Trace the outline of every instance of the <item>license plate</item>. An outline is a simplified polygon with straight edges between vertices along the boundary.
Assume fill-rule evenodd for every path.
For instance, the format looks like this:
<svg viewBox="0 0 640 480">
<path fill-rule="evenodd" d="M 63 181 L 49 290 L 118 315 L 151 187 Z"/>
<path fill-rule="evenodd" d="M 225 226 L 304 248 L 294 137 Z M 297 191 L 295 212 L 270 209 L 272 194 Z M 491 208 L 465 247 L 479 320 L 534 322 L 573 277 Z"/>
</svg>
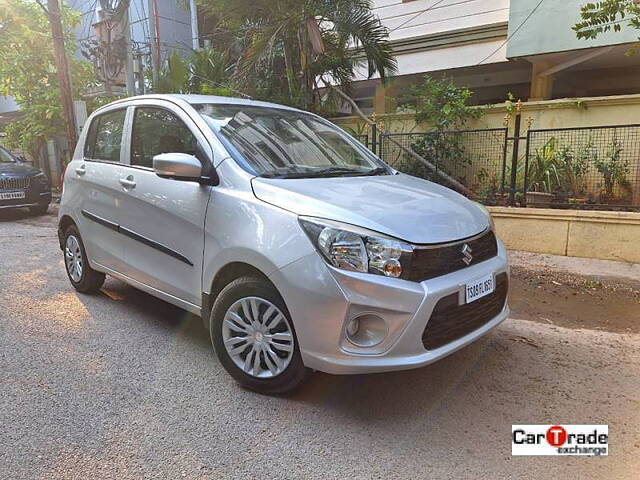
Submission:
<svg viewBox="0 0 640 480">
<path fill-rule="evenodd" d="M 5 193 L 0 193 L 0 200 L 1 200 L 25 199 L 25 192 L 3 192 Z"/>
<path fill-rule="evenodd" d="M 494 277 L 492 273 L 487 275 L 466 284 L 466 303 L 470 303 L 492 293 L 495 288 L 494 281 Z"/>
</svg>

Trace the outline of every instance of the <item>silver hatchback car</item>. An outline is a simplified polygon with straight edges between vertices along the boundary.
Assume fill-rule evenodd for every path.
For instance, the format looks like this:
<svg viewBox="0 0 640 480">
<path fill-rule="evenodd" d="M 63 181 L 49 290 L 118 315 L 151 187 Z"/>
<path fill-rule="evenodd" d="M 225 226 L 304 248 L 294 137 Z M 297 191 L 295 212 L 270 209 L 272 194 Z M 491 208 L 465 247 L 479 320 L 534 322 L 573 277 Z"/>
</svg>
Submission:
<svg viewBox="0 0 640 480">
<path fill-rule="evenodd" d="M 222 97 L 181 95 L 157 95 L 128 98 L 104 106 L 91 115 L 65 174 L 59 217 L 59 239 L 70 283 L 80 292 L 97 291 L 107 274 L 202 317 L 222 366 L 243 386 L 269 394 L 293 390 L 313 369 L 334 374 L 351 374 L 408 369 L 432 363 L 484 335 L 506 318 L 509 270 L 505 248 L 495 234 L 490 215 L 483 207 L 444 187 L 394 171 L 335 125 L 313 114 L 278 105 Z"/>
</svg>

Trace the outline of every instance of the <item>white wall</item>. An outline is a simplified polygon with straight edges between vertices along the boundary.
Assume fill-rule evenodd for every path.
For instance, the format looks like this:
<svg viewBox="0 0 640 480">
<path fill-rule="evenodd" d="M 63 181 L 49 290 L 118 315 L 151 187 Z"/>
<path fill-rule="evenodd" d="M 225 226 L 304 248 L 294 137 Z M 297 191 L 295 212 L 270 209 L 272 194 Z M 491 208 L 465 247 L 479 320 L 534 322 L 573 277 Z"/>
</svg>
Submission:
<svg viewBox="0 0 640 480">
<path fill-rule="evenodd" d="M 615 22 L 621 27 L 621 31 L 617 32 L 612 31 L 603 33 L 593 40 L 578 39 L 572 27 L 581 20 L 580 15 L 580 8 L 588 1 L 578 0 L 546 1 L 534 9 L 538 3 L 530 0 L 511 0 L 509 31 L 513 35 L 509 42 L 508 51 L 508 57 L 519 57 L 574 50 L 627 43 L 636 43 L 640 34 L 637 30 L 629 26 L 627 20 Z M 513 34 L 517 28 L 517 33 Z"/>
<path fill-rule="evenodd" d="M 390 31 L 390 40 L 395 43 L 413 38 L 445 34 L 449 32 L 471 29 L 507 23 L 509 15 L 509 0 L 443 0 L 439 4 L 438 0 L 415 0 L 403 3 L 402 0 L 374 0 L 374 12 Z M 408 53 L 397 53 L 398 75 L 405 75 L 472 66 L 481 62 L 485 64 L 506 61 L 506 45 L 502 45 L 507 35 L 503 37 L 492 38 L 466 43 L 451 40 L 452 44 Z M 363 67 L 357 70 L 355 80 L 363 80 L 367 78 L 367 69 Z"/>
<path fill-rule="evenodd" d="M 402 0 L 374 0 L 374 11 L 390 31 L 390 36 L 392 40 L 411 37 L 491 24 L 508 21 L 509 15 L 509 0 L 444 0 L 440 2 L 436 0 L 414 0 L 403 3 Z"/>
</svg>

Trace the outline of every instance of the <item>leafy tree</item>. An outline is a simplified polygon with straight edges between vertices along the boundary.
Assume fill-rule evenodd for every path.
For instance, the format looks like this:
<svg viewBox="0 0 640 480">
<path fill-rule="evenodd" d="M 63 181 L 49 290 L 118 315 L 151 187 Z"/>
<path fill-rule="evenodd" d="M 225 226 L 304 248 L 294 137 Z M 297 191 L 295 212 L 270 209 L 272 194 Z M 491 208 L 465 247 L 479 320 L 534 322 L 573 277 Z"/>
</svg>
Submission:
<svg viewBox="0 0 640 480">
<path fill-rule="evenodd" d="M 431 131 L 424 134 L 411 145 L 412 149 L 420 155 L 433 160 L 434 164 L 448 174 L 464 183 L 470 183 L 465 180 L 466 168 L 472 163 L 465 150 L 463 137 L 459 134 L 451 131 L 464 128 L 469 120 L 479 118 L 483 115 L 483 111 L 468 104 L 473 94 L 468 88 L 456 86 L 450 78 L 437 79 L 427 75 L 421 84 L 412 89 L 417 101 L 415 118 L 417 123 L 423 123 L 431 126 Z M 411 160 L 410 164 L 416 167 L 409 173 L 439 182 L 439 177 L 433 172 Z"/>
<path fill-rule="evenodd" d="M 482 110 L 469 105 L 473 92 L 465 87 L 459 87 L 449 78 L 438 79 L 428 75 L 423 78 L 423 83 L 414 87 L 412 91 L 416 98 L 417 103 L 415 119 L 417 123 L 426 123 L 436 130 L 441 131 L 464 128 L 469 120 L 480 118 L 483 114 Z"/>
<path fill-rule="evenodd" d="M 619 32 L 625 22 L 634 28 L 640 29 L 640 2 L 633 0 L 606 0 L 593 3 L 588 3 L 581 8 L 581 22 L 575 24 L 573 28 L 578 38 L 585 39 L 594 39 L 602 33 L 610 31 Z"/>
<path fill-rule="evenodd" d="M 252 89 L 260 94 L 271 89 L 260 79 L 276 80 L 272 85 L 285 92 L 288 99 L 287 103 L 318 109 L 320 101 L 319 90 L 329 82 L 347 86 L 360 64 L 366 64 L 369 78 L 378 73 L 383 79 L 396 71 L 396 64 L 388 39 L 388 32 L 371 10 L 371 0 L 200 0 L 199 4 L 202 10 L 217 20 L 220 29 L 231 32 L 240 48 L 239 59 L 236 70 L 236 77 L 242 86 Z"/>
<path fill-rule="evenodd" d="M 231 76 L 231 65 L 227 53 L 210 48 L 193 52 L 191 57 L 186 60 L 176 53 L 171 55 L 160 72 L 157 83 L 154 88 L 155 93 L 195 93 L 225 96 L 231 96 L 235 95 L 234 82 Z"/>
<path fill-rule="evenodd" d="M 189 60 L 189 86 L 191 91 L 204 94 L 227 96 L 237 95 L 234 88 L 235 84 L 232 78 L 232 74 L 233 66 L 230 60 L 228 52 L 221 51 L 211 48 L 195 51 Z"/>
<path fill-rule="evenodd" d="M 188 82 L 189 78 L 187 65 L 180 55 L 173 53 L 169 57 L 159 72 L 157 82 L 153 86 L 154 93 L 193 93 L 188 88 Z"/>
<path fill-rule="evenodd" d="M 0 0 L 0 95 L 13 97 L 20 108 L 20 118 L 6 126 L 7 144 L 12 147 L 20 147 L 35 159 L 47 138 L 64 134 L 64 122 L 49 22 L 47 16 L 38 4 L 25 0 Z M 75 97 L 92 81 L 93 76 L 90 63 L 74 58 L 75 43 L 71 29 L 78 24 L 80 17 L 78 13 L 66 7 L 62 9 L 66 48 L 67 47 Z"/>
</svg>

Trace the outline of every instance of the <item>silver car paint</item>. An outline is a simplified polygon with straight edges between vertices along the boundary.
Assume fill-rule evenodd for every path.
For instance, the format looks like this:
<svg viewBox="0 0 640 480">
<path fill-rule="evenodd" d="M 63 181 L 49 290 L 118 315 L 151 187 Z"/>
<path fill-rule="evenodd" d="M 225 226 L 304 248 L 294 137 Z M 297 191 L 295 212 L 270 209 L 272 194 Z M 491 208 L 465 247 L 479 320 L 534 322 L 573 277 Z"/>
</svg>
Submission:
<svg viewBox="0 0 640 480">
<path fill-rule="evenodd" d="M 508 272 L 507 256 L 503 244 L 499 241 L 499 254 L 492 259 L 444 276 L 419 283 L 355 272 L 346 272 L 330 267 L 317 255 L 310 255 L 274 273 L 270 278 L 280 289 L 291 313 L 300 343 L 304 348 L 301 352 L 306 366 L 328 373 L 345 374 L 391 371 L 427 365 L 451 353 L 485 334 L 504 320 L 508 314 L 507 305 L 499 315 L 479 329 L 437 350 L 426 351 L 422 343 L 422 333 L 438 299 L 454 293 L 463 294 L 466 282 L 490 273 Z M 372 349 L 358 349 L 347 342 L 343 334 L 346 321 L 364 311 L 379 314 L 388 322 L 389 334 L 383 343 Z"/>
<path fill-rule="evenodd" d="M 482 208 L 444 187 L 405 175 L 311 179 L 256 179 L 233 160 L 190 103 L 235 103 L 287 108 L 261 102 L 205 96 L 159 95 L 122 100 L 96 111 L 90 118 L 114 108 L 129 108 L 126 125 L 130 129 L 134 106 L 161 106 L 175 112 L 192 130 L 207 149 L 221 182 L 215 187 L 157 177 L 150 169 L 129 166 L 129 129 L 122 148 L 120 165 L 83 160 L 84 131 L 66 173 L 59 216 L 70 216 L 79 227 L 92 268 L 110 274 L 163 299 L 200 315 L 202 293 L 209 293 L 216 274 L 231 263 L 248 263 L 268 276 L 282 296 L 291 314 L 304 362 L 308 367 L 331 373 L 360 373 L 418 367 L 439 359 L 488 332 L 507 317 L 508 308 L 485 326 L 458 340 L 433 351 L 425 351 L 420 338 L 435 303 L 446 294 L 463 291 L 465 283 L 489 273 L 508 272 L 506 252 L 500 241 L 498 257 L 459 271 L 420 283 L 368 274 L 338 270 L 326 264 L 299 225 L 298 215 L 326 218 L 371 229 L 415 243 L 438 243 L 469 237 L 489 227 L 489 216 Z M 81 210 L 100 206 L 100 212 L 192 259 L 193 267 L 159 252 L 145 252 L 146 247 L 126 237 L 111 234 L 82 217 Z M 346 321 L 357 313 L 366 311 L 382 313 L 388 325 L 388 337 L 374 348 L 357 348 L 346 341 L 343 333 Z M 137 186 L 133 189 L 125 187 L 118 182 L 132 176 Z M 85 176 L 75 173 L 84 166 Z"/>
<path fill-rule="evenodd" d="M 153 157 L 153 169 L 160 176 L 187 178 L 199 178 L 202 174 L 202 166 L 200 161 L 192 155 L 183 153 L 167 153 L 157 155 Z"/>
<path fill-rule="evenodd" d="M 301 215 L 325 218 L 340 221 L 383 233 L 417 244 L 440 243 L 473 236 L 487 228 L 487 217 L 476 205 L 452 190 L 418 178 L 402 174 L 394 175 L 363 177 L 344 177 L 297 179 L 277 179 L 257 178 L 253 179 L 254 192 L 258 198 Z"/>
</svg>

